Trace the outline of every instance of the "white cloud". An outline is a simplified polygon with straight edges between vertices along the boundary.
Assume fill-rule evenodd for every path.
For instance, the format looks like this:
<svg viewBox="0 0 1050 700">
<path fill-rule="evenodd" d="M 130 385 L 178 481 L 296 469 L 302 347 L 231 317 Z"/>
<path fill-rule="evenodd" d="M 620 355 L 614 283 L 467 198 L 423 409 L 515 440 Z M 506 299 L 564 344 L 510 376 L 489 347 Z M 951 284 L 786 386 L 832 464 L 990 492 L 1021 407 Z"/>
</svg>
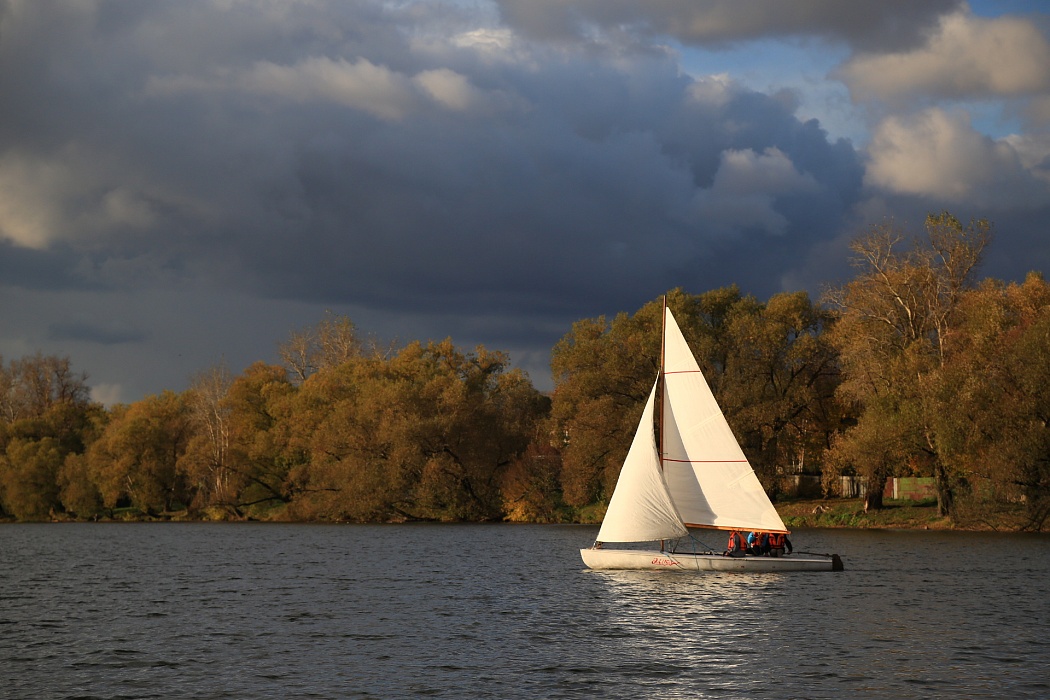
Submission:
<svg viewBox="0 0 1050 700">
<path fill-rule="evenodd" d="M 289 66 L 263 61 L 257 62 L 253 69 L 238 79 L 240 86 L 247 91 L 274 96 L 296 101 L 329 101 L 364 111 L 384 119 L 400 119 L 410 110 L 414 97 L 411 82 L 403 75 L 363 58 L 351 63 L 343 59 L 334 60 L 323 57 L 311 57 Z"/>
<path fill-rule="evenodd" d="M 386 121 L 400 121 L 420 107 L 422 97 L 447 109 L 463 111 L 482 103 L 483 95 L 473 87 L 466 76 L 446 68 L 424 70 L 411 77 L 363 58 L 352 61 L 315 56 L 304 59 L 291 65 L 283 65 L 268 61 L 257 61 L 250 70 L 238 73 L 225 69 L 216 70 L 212 77 L 180 75 L 166 76 L 150 76 L 143 93 L 149 97 L 176 97 L 183 93 L 206 92 L 220 93 L 231 88 L 254 94 L 298 102 L 330 102 L 366 112 Z"/>
<path fill-rule="evenodd" d="M 489 59 L 496 59 L 509 56 L 514 56 L 516 51 L 520 50 L 520 44 L 513 32 L 505 28 L 479 28 L 458 34 L 451 39 L 452 45 L 463 48 L 468 48 Z"/>
<path fill-rule="evenodd" d="M 202 216 L 208 206 L 176 192 L 166 192 L 152 186 L 134 166 L 85 146 L 72 142 L 52 156 L 11 151 L 0 155 L 0 237 L 22 248 L 44 250 L 58 241 L 98 241 L 118 232 L 142 232 L 159 223 L 158 208 L 191 216 Z"/>
<path fill-rule="evenodd" d="M 120 384 L 112 383 L 99 383 L 90 388 L 91 400 L 110 407 L 125 401 L 123 388 Z"/>
<path fill-rule="evenodd" d="M 1030 135 L 1011 135 L 1004 138 L 1003 142 L 1013 148 L 1023 167 L 1035 177 L 1039 178 L 1050 185 L 1050 134 L 1044 134 Z"/>
<path fill-rule="evenodd" d="M 423 71 L 415 76 L 414 80 L 426 94 L 430 96 L 433 100 L 449 109 L 460 111 L 468 109 L 476 100 L 475 91 L 466 77 L 448 69 L 433 70 Z"/>
<path fill-rule="evenodd" d="M 63 215 L 60 204 L 74 184 L 75 179 L 68 166 L 61 162 L 40 158 L 33 158 L 14 153 L 8 153 L 0 157 L 0 236 L 20 246 L 35 249 L 43 249 L 60 235 L 63 228 Z"/>
<path fill-rule="evenodd" d="M 1050 193 L 1044 185 L 1034 178 L 1010 140 L 994 140 L 975 131 L 965 113 L 949 113 L 937 107 L 908 118 L 888 117 L 876 127 L 869 148 L 870 161 L 865 178 L 866 184 L 898 193 L 933 197 L 950 202 L 984 206 L 1027 205 L 1050 202 Z"/>
<path fill-rule="evenodd" d="M 788 156 L 776 148 L 768 148 L 760 154 L 750 149 L 724 151 L 711 188 L 699 191 L 694 199 L 694 210 L 699 224 L 721 233 L 748 228 L 758 228 L 775 235 L 784 234 L 788 224 L 786 217 L 774 208 L 776 198 L 785 195 L 817 192 L 819 185 L 810 174 L 799 172 Z"/>
<path fill-rule="evenodd" d="M 836 74 L 847 83 L 855 100 L 874 98 L 893 100 L 919 95 L 959 98 L 998 96 L 1022 96 L 1042 93 L 1050 89 L 1050 43 L 1031 21 L 1014 17 L 987 19 L 960 12 L 943 17 L 939 29 L 923 47 L 905 53 L 863 54 L 848 61 Z"/>
<path fill-rule="evenodd" d="M 699 104 L 717 108 L 726 105 L 737 91 L 732 78 L 726 73 L 698 77 L 687 87 L 687 93 L 689 98 Z"/>
</svg>

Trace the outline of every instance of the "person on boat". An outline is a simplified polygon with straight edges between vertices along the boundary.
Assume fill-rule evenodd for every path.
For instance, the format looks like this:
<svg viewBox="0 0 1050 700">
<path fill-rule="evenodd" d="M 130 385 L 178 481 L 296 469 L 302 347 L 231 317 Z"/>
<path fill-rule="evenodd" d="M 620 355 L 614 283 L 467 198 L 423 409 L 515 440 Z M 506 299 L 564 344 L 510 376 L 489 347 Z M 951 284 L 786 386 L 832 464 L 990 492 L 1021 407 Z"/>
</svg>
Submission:
<svg viewBox="0 0 1050 700">
<path fill-rule="evenodd" d="M 768 539 L 769 551 L 769 555 L 773 557 L 781 557 L 792 552 L 792 545 L 785 533 L 771 533 Z"/>
<path fill-rule="evenodd" d="M 744 538 L 739 531 L 734 530 L 730 532 L 727 548 L 723 555 L 735 557 L 740 557 L 745 556 L 747 549 Z"/>
<path fill-rule="evenodd" d="M 767 533 L 754 531 L 749 533 L 747 540 L 747 545 L 749 553 L 758 556 L 769 554 L 770 548 L 769 541 Z"/>
</svg>

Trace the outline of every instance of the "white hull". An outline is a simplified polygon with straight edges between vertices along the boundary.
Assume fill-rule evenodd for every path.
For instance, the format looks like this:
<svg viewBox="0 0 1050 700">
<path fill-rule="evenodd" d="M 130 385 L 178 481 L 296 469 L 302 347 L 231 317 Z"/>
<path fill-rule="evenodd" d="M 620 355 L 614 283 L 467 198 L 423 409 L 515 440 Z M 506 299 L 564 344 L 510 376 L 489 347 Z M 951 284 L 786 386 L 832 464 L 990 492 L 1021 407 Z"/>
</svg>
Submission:
<svg viewBox="0 0 1050 700">
<path fill-rule="evenodd" d="M 755 556 L 733 557 L 714 554 L 672 553 L 651 550 L 611 549 L 597 549 L 589 548 L 580 550 L 584 563 L 591 569 L 666 570 L 691 571 L 783 572 L 792 571 L 829 571 L 842 570 L 842 562 L 837 556 L 791 555 L 780 557 Z"/>
</svg>

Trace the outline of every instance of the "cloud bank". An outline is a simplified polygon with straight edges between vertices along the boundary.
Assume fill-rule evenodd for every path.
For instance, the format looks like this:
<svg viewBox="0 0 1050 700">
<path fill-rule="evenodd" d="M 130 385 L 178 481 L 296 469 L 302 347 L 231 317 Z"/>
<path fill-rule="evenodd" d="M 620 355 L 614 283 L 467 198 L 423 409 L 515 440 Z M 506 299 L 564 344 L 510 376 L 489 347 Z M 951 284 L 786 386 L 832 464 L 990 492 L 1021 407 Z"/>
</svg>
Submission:
<svg viewBox="0 0 1050 700">
<path fill-rule="evenodd" d="M 315 0 L 269 4 L 224 1 L 131 3 L 102 0 L 57 3 L 10 0 L 0 3 L 0 79 L 7 107 L 0 119 L 0 294 L 9 313 L 0 332 L 0 350 L 6 358 L 37 350 L 69 355 L 89 372 L 109 401 L 182 386 L 191 374 L 222 360 L 236 371 L 256 359 L 273 360 L 275 343 L 330 311 L 349 314 L 361 328 L 391 339 L 444 338 L 506 350 L 545 387 L 549 348 L 578 318 L 633 309 L 675 285 L 697 292 L 733 283 L 761 297 L 783 290 L 811 289 L 846 271 L 843 240 L 883 213 L 920 217 L 948 206 L 961 217 L 994 215 L 1011 224 L 1027 248 L 994 261 L 1001 276 L 1046 259 L 1035 227 L 1048 208 L 1048 142 L 1037 127 L 1048 103 L 1046 33 L 1029 17 L 979 17 L 961 2 L 852 4 L 820 0 L 751 3 L 666 1 L 641 4 L 613 0 L 384 3 Z M 683 69 L 690 50 L 749 51 L 766 41 L 830 52 L 827 77 L 865 115 L 866 143 L 831 137 L 818 119 L 800 116 L 798 87 L 765 90 L 732 74 Z M 997 100 L 1031 130 L 991 135 L 970 117 L 968 100 Z"/>
</svg>

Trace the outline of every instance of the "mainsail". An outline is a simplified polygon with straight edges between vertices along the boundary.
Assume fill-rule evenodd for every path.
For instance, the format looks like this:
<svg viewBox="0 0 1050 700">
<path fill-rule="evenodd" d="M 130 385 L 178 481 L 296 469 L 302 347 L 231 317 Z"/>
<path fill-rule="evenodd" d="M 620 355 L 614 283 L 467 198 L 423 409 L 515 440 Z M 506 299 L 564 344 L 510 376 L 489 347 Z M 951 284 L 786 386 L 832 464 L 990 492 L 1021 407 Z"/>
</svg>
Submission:
<svg viewBox="0 0 1050 700">
<path fill-rule="evenodd" d="M 688 526 L 787 532 L 782 520 L 767 496 L 720 409 L 670 310 L 665 308 L 664 368 L 663 465 L 664 477 L 678 511 Z"/>
<path fill-rule="evenodd" d="M 637 542 L 679 537 L 688 533 L 686 526 L 711 528 L 787 532 L 781 518 L 769 500 L 724 417 L 670 310 L 665 308 L 663 370 L 651 392 L 597 538 L 601 542 Z M 658 451 L 653 429 L 656 391 L 663 379 L 662 460 Z"/>
</svg>

